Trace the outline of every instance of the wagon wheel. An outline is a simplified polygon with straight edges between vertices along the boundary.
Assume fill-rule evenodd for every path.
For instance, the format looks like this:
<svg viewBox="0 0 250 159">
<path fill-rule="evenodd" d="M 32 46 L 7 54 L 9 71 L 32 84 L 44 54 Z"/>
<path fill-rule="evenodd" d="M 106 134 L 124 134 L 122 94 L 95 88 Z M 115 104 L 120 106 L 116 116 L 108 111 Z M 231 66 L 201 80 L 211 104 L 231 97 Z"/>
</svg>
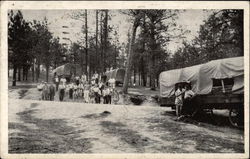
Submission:
<svg viewBox="0 0 250 159">
<path fill-rule="evenodd" d="M 244 124 L 244 115 L 243 110 L 238 108 L 236 109 L 237 108 L 232 108 L 231 110 L 230 108 L 229 115 L 229 120 L 232 126 L 239 128 L 243 128 Z"/>
</svg>

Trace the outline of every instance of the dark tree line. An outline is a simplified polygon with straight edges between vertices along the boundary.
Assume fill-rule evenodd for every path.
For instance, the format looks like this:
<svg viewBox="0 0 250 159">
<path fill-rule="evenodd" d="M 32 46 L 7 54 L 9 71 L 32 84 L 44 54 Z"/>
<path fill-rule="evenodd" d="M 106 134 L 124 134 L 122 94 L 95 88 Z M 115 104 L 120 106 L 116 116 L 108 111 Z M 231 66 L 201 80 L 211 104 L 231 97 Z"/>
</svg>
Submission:
<svg viewBox="0 0 250 159">
<path fill-rule="evenodd" d="M 80 41 L 72 43 L 69 50 L 70 54 L 66 62 L 73 62 L 80 65 L 89 78 L 95 72 L 102 74 L 109 68 L 125 68 L 126 72 L 124 81 L 123 92 L 126 93 L 130 82 L 136 82 L 143 86 L 150 86 L 153 90 L 157 87 L 159 75 L 162 71 L 194 65 L 221 58 L 240 56 L 244 56 L 243 49 L 243 10 L 222 10 L 215 12 L 201 25 L 197 36 L 193 41 L 189 42 L 183 40 L 182 46 L 176 52 L 172 53 L 168 50 L 168 43 L 177 38 L 185 38 L 186 32 L 176 25 L 175 21 L 178 17 L 178 10 L 122 10 L 121 13 L 129 16 L 132 21 L 132 26 L 131 30 L 127 32 L 128 38 L 127 43 L 120 44 L 116 26 L 111 25 L 112 16 L 112 12 L 108 10 L 94 10 L 96 24 L 94 28 L 89 28 L 88 21 L 89 14 L 87 10 L 81 10 L 71 16 L 75 19 L 81 20 L 83 23 L 82 29 L 83 37 Z M 45 66 L 47 73 L 47 81 L 50 67 L 55 68 L 61 65 L 65 62 L 63 58 L 67 50 L 59 42 L 59 38 L 54 38 L 48 28 L 48 23 L 46 18 L 41 22 L 37 21 L 29 22 L 23 19 L 22 13 L 19 11 L 14 12 L 10 10 L 9 15 L 8 31 L 9 55 L 9 68 L 13 70 L 13 86 L 16 80 L 21 80 L 21 69 L 23 72 L 23 80 L 27 79 L 29 70 L 32 70 L 33 79 L 38 81 L 40 73 L 40 65 Z M 135 81 L 130 81 L 132 76 Z"/>
<path fill-rule="evenodd" d="M 240 56 L 244 55 L 243 51 L 244 47 L 243 36 L 244 38 L 243 29 L 243 10 L 221 10 L 213 13 L 205 22 L 200 28 L 198 35 L 191 43 L 183 40 L 182 47 L 172 54 L 167 49 L 166 44 L 175 38 L 185 38 L 185 31 L 180 30 L 179 34 L 176 35 L 170 34 L 175 30 L 181 29 L 174 23 L 178 15 L 178 11 L 172 10 L 130 10 L 129 14 L 133 19 L 134 27 L 137 23 L 138 36 L 136 36 L 135 30 L 132 30 L 132 35 L 130 43 L 133 48 L 129 50 L 129 56 L 133 55 L 132 62 L 127 62 L 128 76 L 133 72 L 134 74 L 134 82 L 136 82 L 135 76 L 139 74 L 139 84 L 145 86 L 149 83 L 149 85 L 153 90 L 157 86 L 159 75 L 162 71 L 190 66 L 203 63 L 211 60 L 230 57 Z M 127 87 L 125 84 L 123 91 L 127 93 Z M 127 82 L 130 80 L 127 77 Z"/>
<path fill-rule="evenodd" d="M 119 61 L 119 51 L 121 47 L 117 38 L 117 32 L 114 26 L 110 25 L 109 26 L 109 22 L 112 18 L 108 10 L 95 10 L 95 22 L 96 20 L 95 32 L 91 34 L 88 34 L 89 30 L 87 16 L 86 12 L 80 11 L 73 13 L 72 18 L 84 22 L 84 26 L 82 27 L 82 31 L 85 35 L 83 41 L 79 41 L 75 43 L 71 46 L 71 52 L 77 57 L 81 57 L 83 60 L 83 64 L 78 61 L 75 62 L 83 65 L 88 75 L 89 76 L 96 72 L 103 74 L 107 68 L 120 68 Z M 112 39 L 111 34 L 115 36 Z M 87 72 L 87 67 L 89 67 L 89 71 Z"/>
<path fill-rule="evenodd" d="M 206 20 L 204 24 L 200 26 L 199 35 L 190 43 L 183 41 L 183 47 L 179 48 L 174 55 L 172 60 L 173 64 L 172 63 L 172 68 L 180 68 L 197 64 L 199 64 L 213 60 L 218 59 L 231 57 L 242 56 L 244 55 L 244 44 L 243 39 L 244 35 L 243 30 L 243 10 L 221 10 L 214 13 Z"/>
<path fill-rule="evenodd" d="M 21 11 L 13 11 L 11 10 L 8 14 L 9 19 L 8 24 L 8 49 L 9 69 L 13 69 L 13 81 L 12 85 L 14 86 L 16 85 L 16 81 L 27 80 L 29 71 L 31 68 L 32 72 L 32 80 L 35 81 L 35 76 L 37 82 L 40 75 L 40 67 L 41 65 L 45 66 L 46 70 L 46 79 L 48 82 L 49 74 L 49 70 L 51 66 L 54 68 L 58 66 L 62 63 L 62 55 L 64 54 L 65 50 L 61 44 L 59 43 L 59 39 L 53 37 L 51 32 L 48 29 L 47 19 L 45 18 L 42 22 L 38 21 L 29 22 L 24 19 Z M 21 72 L 23 72 L 22 78 L 21 80 Z M 18 77 L 15 76 L 18 75 Z"/>
</svg>

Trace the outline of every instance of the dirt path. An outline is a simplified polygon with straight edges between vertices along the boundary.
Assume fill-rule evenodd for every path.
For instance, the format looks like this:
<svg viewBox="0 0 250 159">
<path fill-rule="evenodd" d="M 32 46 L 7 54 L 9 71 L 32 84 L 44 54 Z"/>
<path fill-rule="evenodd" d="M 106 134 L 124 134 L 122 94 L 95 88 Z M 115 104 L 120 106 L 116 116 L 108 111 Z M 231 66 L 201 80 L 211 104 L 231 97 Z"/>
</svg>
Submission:
<svg viewBox="0 0 250 159">
<path fill-rule="evenodd" d="M 228 127 L 205 124 L 194 124 L 179 122 L 175 121 L 175 117 L 171 115 L 171 111 L 166 108 L 159 107 L 141 106 L 101 105 L 64 102 L 53 102 L 18 99 L 11 99 L 9 102 L 9 152 L 12 153 L 102 153 L 186 153 L 215 152 L 220 153 L 224 152 L 233 153 L 240 153 L 244 152 L 243 134 L 242 130 L 235 129 Z M 170 113 L 162 113 L 166 111 Z"/>
</svg>

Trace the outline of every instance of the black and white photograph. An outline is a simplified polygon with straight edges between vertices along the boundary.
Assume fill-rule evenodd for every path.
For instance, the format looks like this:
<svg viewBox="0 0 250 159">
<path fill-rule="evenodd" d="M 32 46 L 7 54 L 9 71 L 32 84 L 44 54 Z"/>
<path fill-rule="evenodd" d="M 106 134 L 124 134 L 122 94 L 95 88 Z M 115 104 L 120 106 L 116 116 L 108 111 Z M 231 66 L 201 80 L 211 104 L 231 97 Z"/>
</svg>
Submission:
<svg viewBox="0 0 250 159">
<path fill-rule="evenodd" d="M 5 14 L 7 21 L 2 27 L 1 34 L 6 27 L 6 52 L 5 58 L 0 59 L 6 61 L 5 74 L 0 74 L 6 77 L 6 93 L 1 88 L 1 94 L 7 94 L 6 105 L 0 105 L 6 109 L 7 140 L 6 153 L 10 155 L 25 154 L 132 154 L 180 154 L 184 155 L 197 154 L 212 154 L 243 155 L 243 158 L 249 155 L 249 144 L 246 140 L 249 136 L 249 101 L 244 93 L 248 90 L 249 71 L 246 65 L 246 58 L 249 58 L 249 45 L 244 42 L 250 38 L 243 35 L 250 29 L 245 27 L 248 22 L 243 20 L 249 16 L 249 8 L 230 7 L 220 8 L 185 8 L 181 9 L 169 8 L 138 8 L 133 9 L 107 8 L 91 8 L 89 4 L 85 9 L 62 8 L 58 9 L 44 8 L 39 9 L 7 8 Z M 71 2 L 73 7 L 78 2 Z"/>
</svg>

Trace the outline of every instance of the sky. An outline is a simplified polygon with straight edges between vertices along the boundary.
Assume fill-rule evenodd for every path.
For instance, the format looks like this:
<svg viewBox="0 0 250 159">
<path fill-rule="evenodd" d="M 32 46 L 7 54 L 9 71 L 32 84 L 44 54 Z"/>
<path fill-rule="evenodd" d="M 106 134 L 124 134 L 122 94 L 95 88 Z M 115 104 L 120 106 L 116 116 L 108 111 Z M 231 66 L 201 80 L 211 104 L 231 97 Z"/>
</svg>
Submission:
<svg viewBox="0 0 250 159">
<path fill-rule="evenodd" d="M 49 26 L 48 24 L 49 29 L 53 34 L 53 36 L 60 38 L 60 42 L 69 44 L 72 42 L 80 41 L 84 37 L 82 32 L 81 32 L 84 21 L 78 19 L 78 20 L 72 18 L 73 15 L 84 12 L 84 10 L 22 10 L 23 15 L 25 20 L 31 21 L 35 20 L 42 21 L 46 17 L 48 20 Z M 183 11 L 179 13 L 178 19 L 176 19 L 176 24 L 181 27 L 185 30 L 189 30 L 191 32 L 186 35 L 186 41 L 191 41 L 194 37 L 198 35 L 199 28 L 213 11 L 214 10 L 199 10 L 192 9 Z M 108 21 L 109 24 L 114 26 L 118 32 L 118 38 L 120 43 L 127 42 L 127 34 L 132 25 L 131 21 L 129 16 L 123 14 L 118 10 L 109 10 L 109 14 L 111 15 L 111 20 Z M 95 33 L 95 10 L 88 10 L 88 20 L 89 34 Z M 179 48 L 177 47 L 181 47 L 182 39 L 177 39 L 170 42 L 167 46 L 169 50 L 173 52 Z M 61 39 L 64 37 L 68 38 L 72 41 Z M 66 35 L 62 33 L 65 31 L 70 33 Z M 68 28 L 64 28 L 61 26 L 68 26 Z"/>
</svg>

